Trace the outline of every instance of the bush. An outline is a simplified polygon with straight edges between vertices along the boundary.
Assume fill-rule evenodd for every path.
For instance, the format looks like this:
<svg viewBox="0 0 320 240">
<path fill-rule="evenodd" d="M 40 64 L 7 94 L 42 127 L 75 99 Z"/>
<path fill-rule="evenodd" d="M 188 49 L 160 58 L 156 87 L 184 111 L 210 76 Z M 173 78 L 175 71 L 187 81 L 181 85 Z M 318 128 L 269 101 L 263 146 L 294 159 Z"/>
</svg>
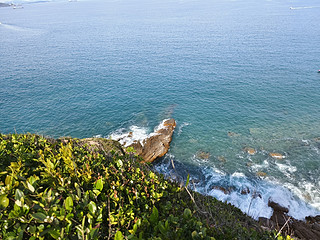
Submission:
<svg viewBox="0 0 320 240">
<path fill-rule="evenodd" d="M 142 239 L 268 239 L 273 237 L 274 233 L 262 231 L 256 222 L 231 205 L 220 202 L 213 198 L 191 193 L 196 202 L 191 198 L 186 188 L 168 180 L 150 170 L 148 166 L 140 163 L 139 158 L 132 153 L 124 154 L 120 151 L 108 150 L 90 147 L 85 141 L 77 139 L 52 139 L 30 134 L 0 135 L 0 239 Z"/>
</svg>

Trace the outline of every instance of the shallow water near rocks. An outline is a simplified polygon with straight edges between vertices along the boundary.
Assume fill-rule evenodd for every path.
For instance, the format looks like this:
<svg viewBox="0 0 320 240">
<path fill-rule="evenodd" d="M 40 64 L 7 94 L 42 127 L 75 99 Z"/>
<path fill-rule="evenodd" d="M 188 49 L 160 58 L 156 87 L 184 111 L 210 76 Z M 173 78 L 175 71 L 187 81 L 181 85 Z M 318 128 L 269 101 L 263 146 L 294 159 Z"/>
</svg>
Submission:
<svg viewBox="0 0 320 240">
<path fill-rule="evenodd" d="M 320 10 L 315 0 L 254 1 L 248 0 L 181 1 L 176 0 L 152 1 L 56 1 L 37 3 L 21 1 L 24 9 L 0 8 L 0 129 L 1 133 L 30 132 L 54 136 L 90 137 L 98 135 L 106 137 L 132 131 L 137 139 L 145 137 L 166 118 L 175 118 L 178 124 L 167 156 L 154 164 L 158 171 L 174 176 L 171 160 L 175 163 L 176 170 L 185 180 L 188 172 L 195 181 L 194 187 L 199 191 L 232 203 L 253 217 L 270 216 L 272 210 L 267 205 L 269 198 L 290 208 L 289 214 L 300 219 L 308 215 L 320 214 L 320 99 L 319 48 L 320 36 L 319 32 Z M 269 153 L 279 153 L 284 158 L 274 159 Z M 209 153 L 209 158 L 199 158 L 200 152 Z M 229 190 L 226 194 L 214 186 L 219 186 Z M 251 193 L 241 194 L 242 189 L 249 189 Z M 254 154 L 248 153 L 247 148 L 254 148 Z"/>
</svg>

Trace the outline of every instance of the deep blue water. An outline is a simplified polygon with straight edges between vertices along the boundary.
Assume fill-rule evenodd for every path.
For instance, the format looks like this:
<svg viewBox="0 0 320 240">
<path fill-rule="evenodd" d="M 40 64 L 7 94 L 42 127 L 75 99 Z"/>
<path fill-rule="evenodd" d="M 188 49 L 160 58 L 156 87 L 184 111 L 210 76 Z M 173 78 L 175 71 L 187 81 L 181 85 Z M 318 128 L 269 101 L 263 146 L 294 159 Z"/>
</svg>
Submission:
<svg viewBox="0 0 320 240">
<path fill-rule="evenodd" d="M 31 132 L 57 137 L 66 135 L 81 138 L 99 135 L 107 137 L 122 130 L 127 131 L 134 126 L 137 134 L 150 132 L 165 118 L 174 117 L 178 123 L 169 154 L 154 166 L 163 173 L 172 170 L 169 163 L 173 158 L 181 175 L 185 177 L 189 172 L 193 178 L 201 180 L 196 186 L 197 190 L 231 202 L 247 213 L 253 195 L 240 195 L 243 186 L 260 193 L 262 197 L 253 200 L 250 213 L 253 217 L 270 215 L 272 210 L 265 205 L 270 197 L 290 207 L 290 213 L 298 218 L 311 214 L 320 214 L 320 93 L 320 60 L 319 35 L 320 5 L 316 0 L 278 0 L 274 1 L 240 0 L 236 1 L 218 0 L 191 1 L 165 0 L 141 0 L 101 1 L 60 1 L 38 3 L 22 2 L 24 9 L 0 8 L 0 129 L 1 133 L 20 132 Z M 212 187 L 217 185 L 234 189 L 228 196 Z M 202 151 L 210 153 L 209 161 L 200 160 L 196 154 Z M 269 156 L 269 152 L 278 152 L 286 157 L 282 160 L 275 160 Z M 253 148 L 257 151 L 253 156 L 244 151 L 245 146 Z M 256 176 L 259 171 L 266 173 L 265 177 Z M 228 136 L 228 132 L 234 132 L 233 136 Z"/>
</svg>

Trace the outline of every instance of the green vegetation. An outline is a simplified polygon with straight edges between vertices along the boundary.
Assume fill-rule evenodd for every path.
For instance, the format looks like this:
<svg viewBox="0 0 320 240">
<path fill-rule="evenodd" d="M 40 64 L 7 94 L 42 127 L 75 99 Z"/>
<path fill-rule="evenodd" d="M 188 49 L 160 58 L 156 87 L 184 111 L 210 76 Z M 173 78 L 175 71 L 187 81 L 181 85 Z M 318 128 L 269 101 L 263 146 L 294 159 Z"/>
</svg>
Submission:
<svg viewBox="0 0 320 240">
<path fill-rule="evenodd" d="M 239 209 L 210 197 L 206 197 L 191 191 L 186 187 L 165 179 L 160 175 L 151 171 L 148 166 L 139 162 L 139 158 L 132 153 L 126 154 L 119 150 L 117 143 L 109 140 L 97 140 L 100 144 L 92 140 L 88 141 L 76 139 L 52 139 L 30 134 L 0 135 L 0 239 L 152 239 L 274 239 L 275 233 L 263 231 L 254 220 L 242 213 Z"/>
</svg>

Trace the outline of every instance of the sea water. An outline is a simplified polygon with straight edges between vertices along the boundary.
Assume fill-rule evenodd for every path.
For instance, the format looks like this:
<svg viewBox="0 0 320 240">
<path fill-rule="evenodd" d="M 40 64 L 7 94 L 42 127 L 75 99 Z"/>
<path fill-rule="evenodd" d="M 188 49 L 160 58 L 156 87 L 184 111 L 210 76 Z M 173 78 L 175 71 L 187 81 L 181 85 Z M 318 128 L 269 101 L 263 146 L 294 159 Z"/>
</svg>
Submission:
<svg viewBox="0 0 320 240">
<path fill-rule="evenodd" d="M 178 122 L 169 153 L 154 164 L 156 170 L 183 182 L 189 173 L 194 182 L 193 189 L 231 203 L 255 218 L 261 216 L 270 217 L 272 209 L 267 206 L 269 200 L 273 200 L 289 208 L 289 214 L 300 219 L 308 215 L 320 214 L 320 73 L 319 23 L 320 19 L 320 4 L 315 0 L 198 0 L 100 0 L 70 2 L 61 0 L 45 2 L 20 1 L 23 8 L 0 8 L 0 129 L 2 133 L 29 132 L 47 135 L 54 137 L 69 136 L 82 138 L 95 136 L 110 137 L 132 131 L 136 139 L 147 137 L 164 119 L 173 118 Z M 269 153 L 281 153 L 283 159 L 273 159 Z M 253 156 L 247 152 L 248 147 L 256 150 Z M 210 157 L 200 158 L 202 151 Z"/>
</svg>

